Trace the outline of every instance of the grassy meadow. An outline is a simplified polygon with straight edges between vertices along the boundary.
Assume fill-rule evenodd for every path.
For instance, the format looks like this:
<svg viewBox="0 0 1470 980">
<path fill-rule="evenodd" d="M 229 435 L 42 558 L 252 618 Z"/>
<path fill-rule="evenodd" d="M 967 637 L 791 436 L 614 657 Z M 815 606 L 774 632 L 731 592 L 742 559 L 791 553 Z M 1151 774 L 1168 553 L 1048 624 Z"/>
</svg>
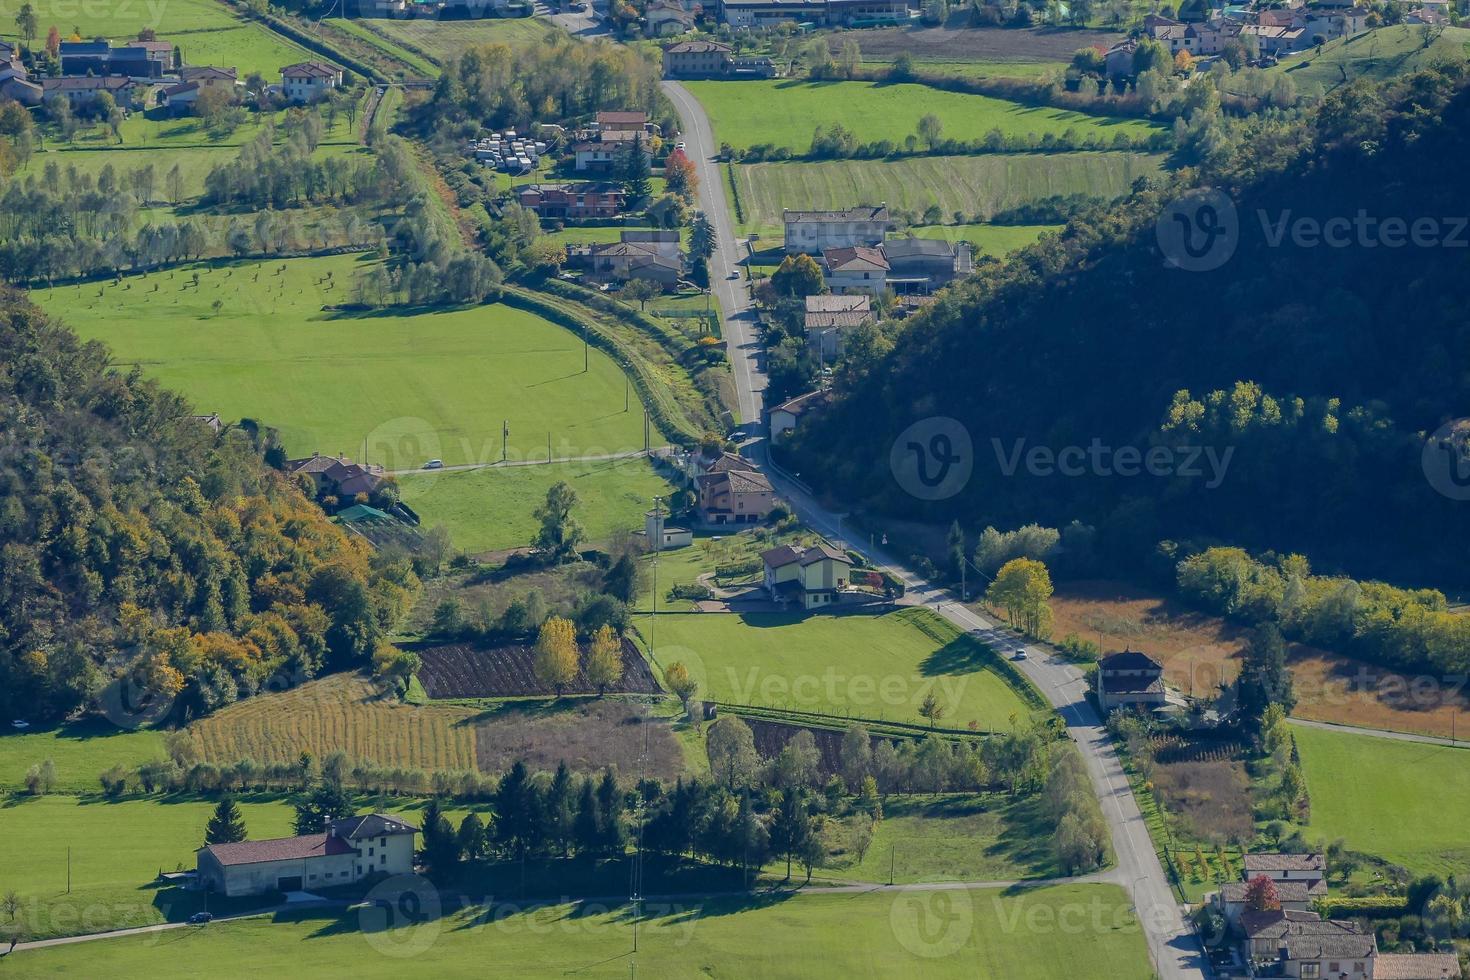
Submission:
<svg viewBox="0 0 1470 980">
<path fill-rule="evenodd" d="M 780 235 L 783 209 L 828 209 L 886 202 L 889 206 L 921 213 L 933 204 L 939 207 L 947 223 L 960 211 L 971 221 L 985 219 L 995 212 L 1047 197 L 1081 193 L 1107 198 L 1124 194 L 1138 177 L 1158 174 L 1162 157 L 1147 154 L 1078 152 L 1046 155 L 1019 154 L 937 157 L 910 157 L 889 161 L 859 161 L 772 162 L 735 165 L 746 229 Z"/>
<path fill-rule="evenodd" d="M 523 458 L 545 451 L 549 431 L 555 456 L 642 448 L 642 413 L 623 412 L 624 380 L 615 362 L 593 347 L 586 373 L 582 341 L 573 334 L 527 312 L 496 305 L 418 313 L 387 311 L 364 315 L 334 315 L 322 307 L 350 301 L 355 273 L 372 260 L 345 254 L 326 258 L 204 263 L 113 283 L 88 283 L 32 292 L 35 302 L 66 320 L 83 338 L 107 341 L 120 364 L 136 363 L 163 384 L 185 395 L 200 412 L 219 412 L 225 419 L 253 418 L 278 429 L 290 455 L 344 452 L 360 458 L 365 442 L 369 460 L 397 469 L 415 468 L 431 457 L 453 464 L 500 458 L 501 421 L 510 423 L 510 455 Z"/>
<path fill-rule="evenodd" d="M 1382 857 L 1420 874 L 1463 875 L 1470 870 L 1470 837 L 1466 836 L 1464 814 L 1470 810 L 1470 750 L 1297 726 L 1292 729 L 1298 745 L 1311 799 L 1311 821 L 1307 829 L 1309 837 L 1344 838 L 1350 848 Z"/>
<path fill-rule="evenodd" d="M 1328 92 L 1359 78 L 1380 81 L 1407 74 L 1443 61 L 1464 61 L 1470 51 L 1470 28 L 1457 27 L 1433 28 L 1422 25 L 1399 24 L 1335 40 L 1323 46 L 1320 54 L 1314 49 L 1286 59 L 1269 71 L 1292 78 L 1299 87 L 1317 85 Z"/>
<path fill-rule="evenodd" d="M 391 19 L 374 19 L 366 23 L 372 30 L 422 50 L 441 64 L 471 47 L 492 44 L 503 44 L 513 47 L 534 44 L 559 30 L 543 18 L 480 18 L 460 20 L 439 20 L 422 18 L 405 20 Z"/>
<path fill-rule="evenodd" d="M 989 978 L 1019 980 L 1073 976 L 1105 976 L 1119 980 L 1141 980 L 1151 975 L 1146 945 L 1122 888 L 1107 885 L 1073 885 L 1014 892 L 991 889 L 925 893 L 809 894 L 714 899 L 649 906 L 640 922 L 638 954 L 630 954 L 630 926 L 625 909 L 571 904 L 489 910 L 477 905 L 439 919 L 393 929 L 358 912 L 308 912 L 214 924 L 207 927 L 24 952 L 11 965 L 34 977 L 105 975 L 119 980 L 154 977 L 183 962 L 209 963 L 211 975 L 223 978 L 343 972 L 364 980 L 401 978 L 410 963 L 414 972 L 450 976 L 481 972 L 492 961 L 497 975 L 527 978 L 653 976 L 856 978 L 921 975 L 934 980 Z"/>
<path fill-rule="evenodd" d="M 657 662 L 663 666 L 681 660 L 700 683 L 700 696 L 733 703 L 830 714 L 920 725 L 927 724 L 917 709 L 930 692 L 944 709 L 939 725 L 962 729 L 974 722 L 981 731 L 1010 729 L 1012 716 L 1026 720 L 1032 712 L 1000 674 L 985 665 L 967 637 L 941 644 L 910 622 L 915 610 L 886 614 L 807 615 L 800 613 L 683 613 L 659 615 L 651 626 Z M 646 643 L 651 624 L 645 616 L 635 621 Z"/>
<path fill-rule="evenodd" d="M 459 472 L 412 474 L 399 478 L 404 500 L 420 514 L 425 526 L 442 525 L 448 529 L 455 547 L 472 553 L 527 546 L 540 528 L 533 511 L 544 502 L 547 489 L 562 480 L 574 487 L 581 501 L 573 514 L 586 530 L 589 541 L 601 541 L 617 529 L 641 529 L 653 496 L 667 496 L 674 489 L 644 458 L 491 468 Z M 634 397 L 632 411 L 642 414 Z"/>
<path fill-rule="evenodd" d="M 886 139 L 900 143 L 914 131 L 921 116 L 931 113 L 941 118 L 945 138 L 977 140 L 996 128 L 1006 135 L 1061 135 L 1070 129 L 1082 137 L 1091 131 L 1108 140 L 1120 132 L 1132 137 L 1147 136 L 1158 128 L 1145 121 L 1089 115 L 1069 110 L 1030 106 L 986 96 L 949 92 L 915 84 L 891 84 L 850 81 L 811 82 L 789 79 L 754 81 L 697 81 L 684 83 L 708 111 L 717 139 L 739 149 L 765 143 L 806 152 L 815 128 L 842 124 L 860 143 Z"/>
<path fill-rule="evenodd" d="M 56 789 L 71 792 L 91 792 L 99 789 L 98 774 L 116 765 L 131 768 L 165 756 L 163 736 L 159 731 L 143 729 L 132 731 L 118 728 L 104 719 L 93 718 L 84 721 L 69 723 L 53 729 L 15 732 L 7 727 L 0 737 L 0 790 L 16 790 L 24 785 L 24 776 L 31 766 L 51 760 L 56 771 Z"/>
<path fill-rule="evenodd" d="M 237 67 L 241 77 L 257 71 L 270 80 L 278 80 L 278 69 L 314 56 L 304 48 L 262 26 L 247 21 L 216 0 L 169 0 L 160 3 L 143 0 L 121 0 L 115 3 L 79 4 L 62 0 L 30 0 L 38 21 L 38 45 L 52 25 L 58 28 L 64 41 L 75 31 L 83 38 L 104 37 L 115 42 L 133 40 L 143 28 L 154 28 L 159 39 L 173 42 L 181 51 L 186 64 Z M 0 38 L 22 42 L 13 17 L 17 4 L 0 24 Z"/>
</svg>

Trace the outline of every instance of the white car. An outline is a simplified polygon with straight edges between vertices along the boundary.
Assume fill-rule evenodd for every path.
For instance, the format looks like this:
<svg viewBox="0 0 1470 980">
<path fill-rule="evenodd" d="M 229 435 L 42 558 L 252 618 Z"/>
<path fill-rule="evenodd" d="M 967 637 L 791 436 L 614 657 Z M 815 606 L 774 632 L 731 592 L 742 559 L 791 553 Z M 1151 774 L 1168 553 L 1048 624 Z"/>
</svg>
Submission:
<svg viewBox="0 0 1470 980">
<path fill-rule="evenodd" d="M 686 149 L 686 142 L 681 141 L 676 144 L 675 149 L 682 151 Z"/>
<path fill-rule="evenodd" d="M 12 721 L 11 726 L 13 729 L 20 730 L 25 730 L 30 727 L 30 723 L 24 720 L 17 719 Z"/>
<path fill-rule="evenodd" d="M 443 461 L 439 459 L 432 459 L 426 462 L 422 468 L 426 470 L 440 469 L 444 467 Z"/>
</svg>

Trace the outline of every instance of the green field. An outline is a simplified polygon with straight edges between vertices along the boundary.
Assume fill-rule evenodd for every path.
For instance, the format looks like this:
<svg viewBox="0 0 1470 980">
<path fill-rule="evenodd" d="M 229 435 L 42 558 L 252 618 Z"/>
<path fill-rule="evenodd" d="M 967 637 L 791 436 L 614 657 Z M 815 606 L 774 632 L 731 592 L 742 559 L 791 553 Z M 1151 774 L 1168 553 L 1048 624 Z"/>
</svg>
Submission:
<svg viewBox="0 0 1470 980">
<path fill-rule="evenodd" d="M 1012 798 L 994 794 L 958 794 L 935 797 L 919 796 L 891 796 L 884 804 L 883 819 L 874 826 L 871 844 L 860 863 L 850 851 L 838 858 L 839 865 L 818 870 L 822 878 L 898 884 L 946 881 L 999 881 L 1050 877 L 1059 874 L 1049 842 L 1055 827 L 1042 814 L 1038 796 Z M 836 830 L 829 821 L 826 835 L 846 850 L 845 824 Z M 784 871 L 784 864 L 767 868 L 769 872 Z"/>
<path fill-rule="evenodd" d="M 1297 726 L 1292 729 L 1299 747 L 1311 799 L 1311 820 L 1308 837 L 1344 838 L 1350 848 L 1382 857 L 1420 874 L 1463 875 L 1470 869 L 1470 840 L 1465 831 L 1465 814 L 1470 811 L 1470 750 Z"/>
<path fill-rule="evenodd" d="M 439 70 L 438 66 L 428 59 L 410 50 L 372 30 L 360 19 L 340 18 L 333 17 L 326 21 L 332 27 L 358 39 L 389 57 L 405 64 L 415 71 L 426 77 L 437 77 Z"/>
<path fill-rule="evenodd" d="M 472 46 L 495 44 L 521 46 L 539 42 L 549 35 L 560 31 L 543 18 L 497 18 L 458 20 L 437 20 L 424 18 L 410 20 L 374 19 L 365 23 L 367 27 L 425 52 L 440 63 L 447 61 Z"/>
<path fill-rule="evenodd" d="M 914 131 L 920 117 L 931 112 L 941 118 L 944 137 L 976 141 L 995 128 L 1007 135 L 1060 135 L 1069 129 L 1082 137 L 1093 131 L 1108 141 L 1120 132 L 1132 137 L 1147 136 L 1159 128 L 1145 121 L 1097 116 L 1046 107 L 1033 107 L 985 96 L 949 92 L 915 84 L 885 84 L 853 81 L 819 82 L 774 80 L 766 81 L 697 81 L 684 83 L 706 108 L 714 127 L 716 140 L 740 148 L 766 143 L 806 152 L 815 128 L 841 124 L 853 133 L 860 143 L 886 139 L 900 143 Z"/>
<path fill-rule="evenodd" d="M 100 789 L 97 775 L 115 765 L 131 768 L 165 756 L 162 734 L 151 730 L 127 731 L 99 718 L 65 725 L 51 730 L 15 733 L 8 729 L 0 738 L 0 790 L 14 790 L 22 787 L 25 773 L 32 766 L 51 759 L 56 771 L 58 789 L 76 792 L 94 792 Z"/>
<path fill-rule="evenodd" d="M 983 255 L 1002 257 L 1009 253 L 1034 243 L 1042 234 L 1061 230 L 1062 225 L 1011 225 L 966 224 L 954 225 L 919 226 L 908 230 L 916 237 L 969 242 L 974 248 L 974 254 L 977 258 Z"/>
<path fill-rule="evenodd" d="M 498 908 L 492 917 L 480 905 L 417 925 L 385 930 L 380 920 L 363 922 L 358 912 L 295 913 L 271 919 L 254 919 L 15 954 L 10 966 L 32 977 L 106 975 L 117 980 L 158 977 L 185 963 L 208 964 L 210 976 L 250 978 L 350 972 L 355 978 L 397 980 L 407 973 L 455 977 L 484 972 L 491 962 L 495 976 L 514 977 L 749 977 L 855 978 L 908 976 L 1008 980 L 1093 976 L 1130 980 L 1151 976 L 1146 945 L 1122 888 L 1105 885 L 1068 885 L 1013 893 L 998 890 L 749 897 L 649 905 L 639 928 L 639 953 L 630 956 L 631 932 L 624 910 L 602 906 L 552 905 L 523 910 Z"/>
<path fill-rule="evenodd" d="M 1027 720 L 1032 712 L 1005 680 L 976 657 L 967 637 L 942 646 L 906 620 L 919 610 L 884 614 L 807 615 L 798 613 L 677 613 L 657 616 L 652 628 L 657 662 L 663 666 L 681 660 L 700 683 L 700 696 L 741 704 L 865 718 L 879 721 L 926 724 L 917 709 L 930 692 L 944 709 L 941 726 L 963 729 L 974 721 L 982 731 L 1012 728 L 1012 716 Z M 635 621 L 646 642 L 650 628 L 649 617 L 639 616 Z"/>
<path fill-rule="evenodd" d="M 395 469 L 415 468 L 431 457 L 453 464 L 500 458 L 501 420 L 509 421 L 511 458 L 527 458 L 546 449 L 548 432 L 557 457 L 642 448 L 642 417 L 637 408 L 624 414 L 624 378 L 612 360 L 593 347 L 588 374 L 583 372 L 583 344 L 571 333 L 531 314 L 499 305 L 414 314 L 332 315 L 321 307 L 350 300 L 354 272 L 370 260 L 349 255 L 323 258 L 191 265 L 153 276 L 35 291 L 32 297 L 47 310 L 62 317 L 83 337 L 107 340 L 121 363 L 137 363 L 167 386 L 185 395 L 202 412 L 217 412 L 229 420 L 249 417 L 278 428 L 290 455 L 345 452 L 359 458 L 366 440 L 369 459 Z M 202 277 L 196 289 L 188 284 L 194 271 Z M 215 299 L 224 304 L 219 314 L 211 312 Z"/>
<path fill-rule="evenodd" d="M 1108 198 L 1126 193 L 1137 177 L 1157 175 L 1163 157 L 1145 154 L 1083 152 L 1045 155 L 1007 155 L 912 157 L 889 161 L 770 162 L 735 166 L 746 229 L 780 236 L 782 209 L 831 209 L 885 202 L 891 207 L 920 213 L 937 203 L 947 223 L 958 210 L 970 220 L 1041 198 L 1079 193 Z"/>
<path fill-rule="evenodd" d="M 1431 29 L 1425 25 L 1400 25 L 1382 28 L 1327 43 L 1319 56 L 1315 49 L 1284 60 L 1269 71 L 1284 74 L 1301 86 L 1314 84 L 1329 92 L 1360 77 L 1376 80 L 1386 80 L 1443 62 L 1463 62 L 1470 51 L 1470 29 L 1453 27 Z"/>
<path fill-rule="evenodd" d="M 643 459 L 595 461 L 406 475 L 400 479 L 404 500 L 419 513 L 426 527 L 441 525 L 448 529 L 456 549 L 475 553 L 530 545 L 539 525 L 532 513 L 544 501 L 547 489 L 558 481 L 567 481 L 576 491 L 581 501 L 574 514 L 586 531 L 590 542 L 602 541 L 616 529 L 642 529 L 644 516 L 656 495 L 668 495 L 673 488 Z M 641 414 L 635 394 L 632 412 Z"/>
<path fill-rule="evenodd" d="M 157 2 L 122 0 L 116 3 L 79 4 L 65 0 L 30 0 L 38 22 L 38 46 L 52 25 L 57 27 L 65 41 L 74 29 L 84 38 L 104 37 L 119 42 L 135 39 L 142 28 L 154 28 L 159 39 L 175 42 L 187 64 L 236 67 L 242 78 L 252 72 L 259 72 L 269 80 L 277 80 L 280 67 L 314 57 L 304 48 L 262 26 L 242 19 L 216 0 L 172 0 Z M 23 40 L 16 31 L 14 14 L 19 5 L 3 18 L 0 36 L 12 40 Z"/>
</svg>

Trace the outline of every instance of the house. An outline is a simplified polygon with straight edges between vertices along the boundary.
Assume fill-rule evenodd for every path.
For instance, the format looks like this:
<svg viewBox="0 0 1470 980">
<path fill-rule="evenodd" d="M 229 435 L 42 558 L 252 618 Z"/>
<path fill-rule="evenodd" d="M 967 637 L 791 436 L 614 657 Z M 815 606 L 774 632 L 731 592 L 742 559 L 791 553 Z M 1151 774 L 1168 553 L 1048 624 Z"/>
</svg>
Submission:
<svg viewBox="0 0 1470 980">
<path fill-rule="evenodd" d="M 24 70 L 8 66 L 0 70 L 0 96 L 11 99 L 22 105 L 31 106 L 38 106 L 44 101 L 45 93 L 42 85 L 28 79 Z"/>
<path fill-rule="evenodd" d="M 806 23 L 818 24 L 828 22 L 828 0 L 722 0 L 720 5 L 721 17 L 730 27 L 755 29 L 770 28 L 785 23 L 801 24 Z"/>
<path fill-rule="evenodd" d="M 625 242 L 646 245 L 652 248 L 655 253 L 668 258 L 679 258 L 681 254 L 680 232 L 676 229 L 627 229 L 620 233 L 621 240 Z"/>
<path fill-rule="evenodd" d="M 112 49 L 110 43 L 104 40 L 92 41 L 62 41 L 57 48 L 63 76 L 108 75 Z"/>
<path fill-rule="evenodd" d="M 180 82 L 197 84 L 201 90 L 224 89 L 232 93 L 244 84 L 238 77 L 237 69 L 211 66 L 198 66 L 196 67 L 185 67 L 179 70 Z"/>
<path fill-rule="evenodd" d="M 1097 673 L 1097 694 L 1100 707 L 1105 712 L 1121 707 L 1149 708 L 1164 705 L 1166 698 L 1162 679 L 1163 667 L 1144 653 L 1126 650 L 1103 657 L 1099 662 Z"/>
<path fill-rule="evenodd" d="M 376 813 L 329 821 L 323 833 L 284 838 L 204 846 L 196 852 L 197 877 L 206 889 L 231 897 L 258 895 L 272 891 L 289 892 L 346 885 L 383 876 L 412 873 L 416 828 L 392 816 Z"/>
<path fill-rule="evenodd" d="M 641 130 L 606 130 L 594 133 L 590 139 L 581 141 L 573 145 L 574 169 L 580 172 L 610 172 L 622 164 L 634 143 L 641 140 L 641 151 L 646 161 L 651 159 L 647 138 Z"/>
<path fill-rule="evenodd" d="M 757 469 L 732 468 L 707 472 L 696 479 L 698 503 L 702 518 L 706 523 L 720 525 L 727 524 L 758 523 L 764 520 L 775 506 L 774 490 L 768 478 Z"/>
<path fill-rule="evenodd" d="M 137 41 L 115 48 L 105 40 L 61 42 L 58 50 L 63 76 L 122 76 L 141 79 L 157 79 L 176 68 L 175 48 L 171 42 L 151 41 Z"/>
<path fill-rule="evenodd" d="M 186 82 L 164 88 L 161 93 L 164 105 L 171 112 L 176 115 L 184 115 L 192 112 L 202 89 L 197 82 Z"/>
<path fill-rule="evenodd" d="M 1453 953 L 1428 953 L 1400 954 L 1380 953 L 1373 959 L 1373 980 L 1458 980 L 1462 975 L 1458 956 Z"/>
<path fill-rule="evenodd" d="M 110 94 L 118 106 L 130 107 L 134 104 L 136 85 L 131 79 L 119 76 L 84 76 L 74 77 L 47 78 L 40 80 L 44 98 L 65 97 L 74 109 L 88 105 L 104 92 Z"/>
<path fill-rule="evenodd" d="M 1324 920 L 1315 912 L 1282 910 L 1242 912 L 1238 932 L 1243 935 L 1243 950 L 1255 976 L 1295 977 L 1304 980 L 1440 980 L 1462 976 L 1456 954 L 1379 954 L 1374 933 L 1365 933 L 1353 922 Z"/>
<path fill-rule="evenodd" d="M 850 246 L 825 249 L 819 262 L 826 286 L 834 293 L 840 294 L 861 292 L 879 295 L 886 289 L 890 267 L 881 247 Z"/>
<path fill-rule="evenodd" d="M 822 295 L 805 297 L 804 326 L 809 350 L 813 351 L 822 360 L 836 357 L 843 349 L 845 332 L 873 320 L 870 296 L 865 294 L 846 295 Z"/>
<path fill-rule="evenodd" d="M 650 133 L 652 129 L 647 112 L 632 110 L 597 111 L 594 121 L 594 132 L 601 134 L 616 132 L 633 132 Z"/>
<path fill-rule="evenodd" d="M 689 528 L 668 524 L 662 509 L 656 508 L 645 513 L 644 535 L 650 550 L 658 551 L 681 548 L 691 545 L 693 540 L 693 532 Z"/>
<path fill-rule="evenodd" d="M 763 586 L 775 602 L 798 603 L 807 610 L 829 606 L 837 602 L 839 593 L 848 587 L 853 561 L 844 553 L 824 543 L 807 549 L 785 545 L 762 552 Z"/>
<path fill-rule="evenodd" d="M 1230 926 L 1237 928 L 1240 924 L 1242 915 L 1249 911 L 1246 904 L 1249 881 L 1225 882 L 1218 892 L 1214 893 L 1212 902 L 1216 909 Z M 1315 888 L 1302 881 L 1277 883 L 1277 893 L 1282 911 L 1297 912 L 1311 912 L 1311 904 L 1317 897 L 1326 895 L 1325 883 Z"/>
<path fill-rule="evenodd" d="M 908 0 L 827 0 L 826 22 L 833 26 L 870 27 L 906 24 L 912 17 Z"/>
<path fill-rule="evenodd" d="M 522 206 L 534 211 L 542 218 L 565 219 L 599 218 L 616 217 L 625 208 L 625 194 L 620 185 L 604 182 L 585 182 L 573 184 L 528 184 L 517 189 L 517 197 Z"/>
<path fill-rule="evenodd" d="M 885 240 L 881 248 L 889 266 L 888 286 L 898 292 L 931 292 L 973 272 L 971 247 L 964 243 L 957 244 L 939 239 L 905 237 Z"/>
<path fill-rule="evenodd" d="M 0 40 L 0 65 L 9 65 L 15 67 L 21 67 L 20 47 L 4 40 Z"/>
<path fill-rule="evenodd" d="M 684 270 L 679 259 L 661 253 L 657 244 L 624 240 L 618 242 L 593 244 L 586 251 L 593 275 L 604 280 L 623 281 L 634 279 L 647 279 L 667 288 L 676 286 Z"/>
<path fill-rule="evenodd" d="M 325 62 L 309 61 L 283 67 L 280 71 L 282 79 L 282 94 L 289 101 L 302 104 L 314 103 L 324 98 L 332 91 L 343 85 L 343 70 Z"/>
<path fill-rule="evenodd" d="M 785 433 L 793 431 L 799 426 L 802 417 L 827 405 L 830 401 L 830 392 L 826 390 L 818 390 L 794 397 L 774 407 L 769 410 L 769 430 L 774 441 Z"/>
<path fill-rule="evenodd" d="M 158 66 L 156 74 L 149 68 L 149 77 L 156 77 L 176 71 L 179 66 L 178 52 L 173 42 L 158 40 L 139 40 L 130 42 L 118 49 L 114 49 L 114 58 L 118 52 L 130 52 L 123 57 L 130 62 L 139 57 L 143 60 Z M 141 57 L 130 53 L 135 51 L 141 52 Z"/>
<path fill-rule="evenodd" d="M 691 31 L 694 26 L 694 17 L 675 0 L 652 0 L 645 9 L 644 21 L 646 37 L 654 38 L 672 36 Z"/>
<path fill-rule="evenodd" d="M 882 243 L 889 228 L 890 214 L 884 203 L 876 207 L 862 206 L 832 211 L 803 211 L 783 210 L 784 240 L 784 254 L 803 254 L 818 255 L 829 249 L 861 246 L 872 247 Z"/>
<path fill-rule="evenodd" d="M 1291 854 L 1272 853 L 1250 853 L 1243 856 L 1243 875 L 1246 881 L 1262 875 L 1280 884 L 1286 882 L 1304 882 L 1311 886 L 1324 883 L 1326 875 L 1326 864 L 1325 855 L 1321 853 Z"/>
<path fill-rule="evenodd" d="M 351 499 L 360 494 L 370 495 L 377 490 L 385 475 L 385 470 L 381 465 L 356 463 L 345 457 L 336 457 L 314 454 L 310 457 L 286 461 L 286 472 L 291 475 L 303 475 L 311 480 L 318 496 L 335 496 L 341 499 Z"/>
<path fill-rule="evenodd" d="M 774 78 L 779 74 L 775 64 L 769 57 L 736 57 L 731 46 L 715 41 L 699 40 L 679 42 L 664 48 L 663 56 L 664 76 L 673 79 L 695 79 L 708 78 L 731 79 Z"/>
</svg>

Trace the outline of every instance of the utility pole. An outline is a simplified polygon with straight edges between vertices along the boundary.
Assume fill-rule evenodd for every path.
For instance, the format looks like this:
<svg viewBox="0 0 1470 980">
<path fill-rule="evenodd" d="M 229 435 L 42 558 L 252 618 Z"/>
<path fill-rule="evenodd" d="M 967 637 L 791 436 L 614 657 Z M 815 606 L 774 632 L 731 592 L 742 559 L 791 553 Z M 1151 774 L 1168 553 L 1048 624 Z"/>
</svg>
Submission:
<svg viewBox="0 0 1470 980">
<path fill-rule="evenodd" d="M 71 859 L 71 845 L 67 846 L 67 863 L 66 867 L 67 883 L 66 893 L 70 895 L 72 888 Z"/>
<path fill-rule="evenodd" d="M 547 438 L 548 460 L 548 464 L 552 459 L 552 441 L 551 432 L 548 431 Z"/>
<path fill-rule="evenodd" d="M 503 420 L 502 429 L 502 451 L 501 462 L 504 463 L 508 460 L 508 437 L 509 431 L 508 420 Z"/>
<path fill-rule="evenodd" d="M 625 373 L 625 401 L 624 412 L 627 413 L 630 409 L 630 377 Z"/>
<path fill-rule="evenodd" d="M 590 350 L 588 341 L 587 324 L 584 322 L 582 326 L 582 337 L 584 344 L 584 373 L 589 372 L 590 356 Z"/>
</svg>

